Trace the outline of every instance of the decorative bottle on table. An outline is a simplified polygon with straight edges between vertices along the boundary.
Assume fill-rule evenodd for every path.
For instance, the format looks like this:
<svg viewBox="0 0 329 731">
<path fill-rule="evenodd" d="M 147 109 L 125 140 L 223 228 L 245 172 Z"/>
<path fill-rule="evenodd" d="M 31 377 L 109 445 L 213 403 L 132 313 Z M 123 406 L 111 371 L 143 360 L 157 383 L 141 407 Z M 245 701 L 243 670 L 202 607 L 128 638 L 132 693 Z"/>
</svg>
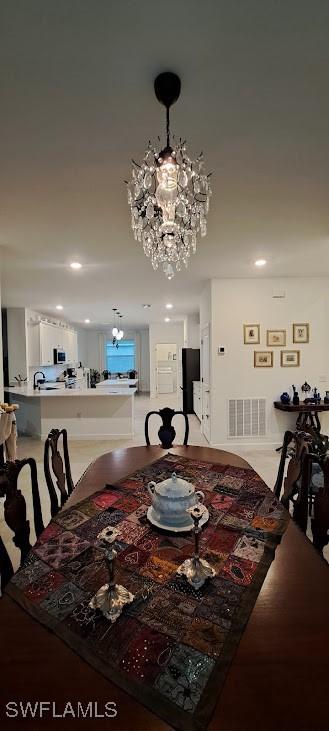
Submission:
<svg viewBox="0 0 329 731">
<path fill-rule="evenodd" d="M 300 401 L 299 398 L 298 392 L 294 385 L 292 385 L 293 391 L 293 402 L 292 400 L 293 405 L 298 406 Z"/>
</svg>

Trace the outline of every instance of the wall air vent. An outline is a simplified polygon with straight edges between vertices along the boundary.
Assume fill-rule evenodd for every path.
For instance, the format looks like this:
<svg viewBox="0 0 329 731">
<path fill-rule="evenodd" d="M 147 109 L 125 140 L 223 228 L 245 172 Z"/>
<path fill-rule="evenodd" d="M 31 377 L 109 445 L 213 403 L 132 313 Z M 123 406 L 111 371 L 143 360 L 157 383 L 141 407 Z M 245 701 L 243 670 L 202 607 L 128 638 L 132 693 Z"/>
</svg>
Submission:
<svg viewBox="0 0 329 731">
<path fill-rule="evenodd" d="M 262 398 L 246 398 L 244 399 L 228 399 L 228 438 L 240 438 L 266 436 L 266 399 Z"/>
</svg>

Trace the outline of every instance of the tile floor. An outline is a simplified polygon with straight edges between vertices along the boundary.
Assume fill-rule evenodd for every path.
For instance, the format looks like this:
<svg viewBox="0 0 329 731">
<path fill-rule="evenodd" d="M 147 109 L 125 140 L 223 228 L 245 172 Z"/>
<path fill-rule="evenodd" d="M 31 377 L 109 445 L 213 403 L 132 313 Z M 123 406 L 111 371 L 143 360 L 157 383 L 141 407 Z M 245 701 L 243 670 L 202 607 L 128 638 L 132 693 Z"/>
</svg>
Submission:
<svg viewBox="0 0 329 731">
<path fill-rule="evenodd" d="M 75 483 L 91 462 L 99 455 L 123 446 L 138 446 L 145 444 L 144 433 L 144 426 L 145 416 L 148 411 L 160 408 L 166 405 L 177 409 L 181 408 L 180 398 L 167 396 L 152 400 L 146 395 L 138 395 L 135 399 L 135 434 L 133 440 L 124 440 L 80 441 L 70 440 L 69 446 L 72 476 Z M 272 488 L 275 482 L 279 459 L 278 454 L 271 448 L 267 449 L 237 448 L 232 447 L 230 451 L 235 452 L 247 460 L 262 477 L 268 486 Z M 26 437 L 20 437 L 18 441 L 18 458 L 30 456 L 34 457 L 37 463 L 43 516 L 45 526 L 49 521 L 50 517 L 48 492 L 45 483 L 43 471 L 43 445 L 41 441 Z M 13 545 L 11 532 L 4 522 L 3 517 L 3 500 L 0 500 L 0 533 L 15 568 L 17 567 L 18 552 Z M 201 432 L 200 424 L 196 416 L 189 416 L 190 429 L 189 444 L 201 446 L 209 446 Z M 154 416 L 150 421 L 150 441 L 155 444 L 160 443 L 157 434 L 159 423 Z M 175 440 L 177 444 L 182 443 L 184 426 L 183 419 L 176 418 L 175 425 L 177 435 Z M 28 516 L 31 526 L 31 543 L 34 539 L 33 522 L 31 514 L 31 506 L 28 490 L 23 490 L 27 500 Z M 26 479 L 23 471 L 22 480 Z"/>
</svg>

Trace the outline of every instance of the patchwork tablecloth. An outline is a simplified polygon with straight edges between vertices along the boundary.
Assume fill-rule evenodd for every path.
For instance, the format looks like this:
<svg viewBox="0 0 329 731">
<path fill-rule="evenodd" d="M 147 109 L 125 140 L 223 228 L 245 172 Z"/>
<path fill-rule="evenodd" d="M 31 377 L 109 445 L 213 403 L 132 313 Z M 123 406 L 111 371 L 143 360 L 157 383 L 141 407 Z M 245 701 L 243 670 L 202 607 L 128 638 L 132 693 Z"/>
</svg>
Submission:
<svg viewBox="0 0 329 731">
<path fill-rule="evenodd" d="M 200 462 L 169 454 L 160 460 L 135 473 L 115 486 L 108 485 L 103 491 L 58 514 L 46 529 L 29 555 L 25 564 L 8 585 L 7 592 L 31 614 L 69 644 L 75 651 L 110 679 L 177 729 L 205 728 L 209 721 L 231 661 L 274 554 L 275 548 L 289 520 L 288 514 L 259 476 L 251 469 Z M 201 554 L 216 570 L 217 576 L 197 591 L 176 573 L 178 566 L 194 552 L 192 534 L 177 535 L 162 532 L 149 524 L 146 515 L 150 500 L 146 484 L 151 480 L 159 481 L 168 477 L 174 471 L 204 492 L 210 518 L 203 530 L 200 542 Z M 114 546 L 118 552 L 116 580 L 137 596 L 113 626 L 98 612 L 88 607 L 91 596 L 108 580 L 104 554 L 96 537 L 103 527 L 116 526 L 120 534 Z"/>
</svg>

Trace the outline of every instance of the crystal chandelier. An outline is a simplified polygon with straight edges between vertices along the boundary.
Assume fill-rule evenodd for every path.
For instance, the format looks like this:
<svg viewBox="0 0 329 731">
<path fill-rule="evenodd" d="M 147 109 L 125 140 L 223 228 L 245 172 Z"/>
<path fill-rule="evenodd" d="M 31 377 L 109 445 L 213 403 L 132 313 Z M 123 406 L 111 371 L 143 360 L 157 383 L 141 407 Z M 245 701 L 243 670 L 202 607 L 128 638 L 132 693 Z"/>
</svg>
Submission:
<svg viewBox="0 0 329 731">
<path fill-rule="evenodd" d="M 191 160 L 187 154 L 185 142 L 181 139 L 177 143 L 174 137 L 171 145 L 169 110 L 173 103 L 179 98 L 181 85 L 179 77 L 172 72 L 164 72 L 155 79 L 154 86 L 156 97 L 166 108 L 166 147 L 159 151 L 150 143 L 140 166 L 133 159 L 132 180 L 127 182 L 128 202 L 131 208 L 131 221 L 135 239 L 143 244 L 144 253 L 149 257 L 155 271 L 161 263 L 165 275 L 170 279 L 180 270 L 183 263 L 187 268 L 190 255 L 196 251 L 197 234 L 206 235 L 206 218 L 209 208 L 209 199 L 211 195 L 209 180 L 210 174 L 205 175 L 202 152 L 196 160 Z"/>
<path fill-rule="evenodd" d="M 117 309 L 118 308 L 111 308 L 113 309 L 114 317 L 114 323 L 115 323 L 112 329 L 112 345 L 117 347 L 115 348 L 119 348 L 119 343 L 122 339 L 124 336 L 124 332 L 121 328 L 120 323 L 122 317 L 123 317 Z M 116 321 L 116 317 L 117 319 L 117 324 Z"/>
</svg>

